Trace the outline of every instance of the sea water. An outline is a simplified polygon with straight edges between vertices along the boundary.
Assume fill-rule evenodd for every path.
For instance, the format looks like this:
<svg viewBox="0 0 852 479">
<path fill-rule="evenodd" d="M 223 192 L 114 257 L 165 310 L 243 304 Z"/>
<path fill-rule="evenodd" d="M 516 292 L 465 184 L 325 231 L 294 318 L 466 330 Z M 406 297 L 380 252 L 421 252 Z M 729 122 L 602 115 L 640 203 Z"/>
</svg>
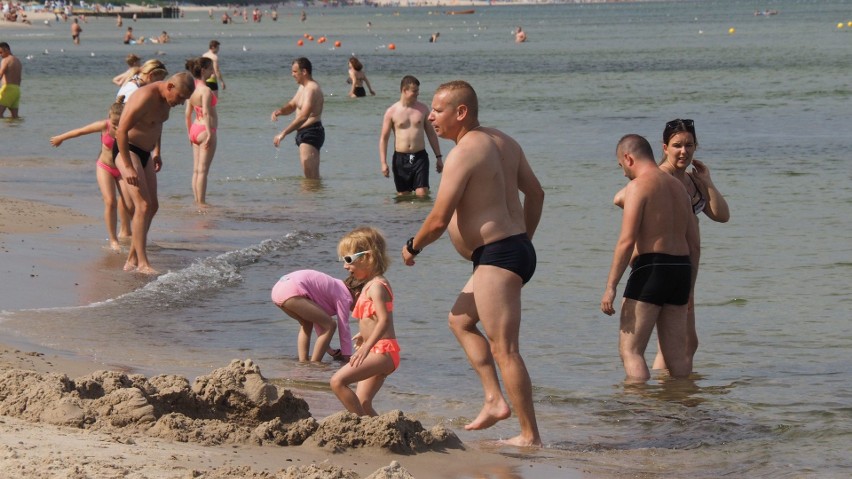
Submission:
<svg viewBox="0 0 852 479">
<path fill-rule="evenodd" d="M 347 230 L 369 223 L 385 231 L 393 259 L 432 207 L 432 200 L 396 199 L 392 181 L 381 176 L 377 150 L 382 114 L 397 99 L 402 75 L 417 75 L 425 104 L 440 82 L 465 79 L 478 91 L 482 123 L 502 129 L 520 141 L 546 192 L 544 213 L 535 240 L 539 261 L 535 277 L 523 290 L 522 352 L 532 378 L 537 416 L 546 448 L 537 458 L 582 469 L 598 477 L 847 477 L 852 429 L 852 334 L 849 329 L 852 195 L 848 155 L 849 59 L 852 29 L 837 27 L 852 19 L 849 1 L 780 0 L 761 2 L 722 1 L 479 7 L 473 15 L 444 15 L 446 8 L 311 8 L 303 24 L 296 9 L 282 8 L 277 22 L 224 25 L 200 11 L 175 20 L 143 20 L 117 28 L 113 18 L 88 19 L 79 46 L 72 45 L 66 24 L 0 31 L 24 65 L 23 122 L 0 122 L 3 161 L 2 193 L 77 208 L 99 219 L 102 209 L 93 171 L 98 138 L 70 140 L 54 151 L 48 137 L 104 117 L 116 90 L 108 80 L 124 69 L 125 54 L 161 58 L 174 73 L 216 37 L 227 88 L 219 97 L 219 144 L 211 170 L 206 215 L 192 207 L 190 154 L 181 107 L 175 108 L 162 136 L 164 169 L 158 176 L 161 206 L 150 233 L 152 264 L 166 273 L 151 281 L 131 274 L 116 285 L 92 285 L 87 272 L 122 266 L 104 247 L 100 221 L 68 235 L 69 250 L 94 259 L 80 275 L 78 300 L 59 304 L 47 293 L 39 304 L 4 304 L 3 332 L 32 344 L 145 373 L 202 374 L 235 358 L 253 358 L 272 381 L 311 392 L 314 415 L 325 415 L 340 408 L 326 384 L 336 365 L 304 365 L 295 361 L 297 325 L 270 302 L 270 290 L 281 274 L 309 267 L 343 278 L 335 244 Z M 695 119 L 701 159 L 731 206 L 731 222 L 719 225 L 701 216 L 702 252 L 696 306 L 700 344 L 691 381 L 668 381 L 657 375 L 645 386 L 625 386 L 617 348 L 617 319 L 601 314 L 599 306 L 621 217 L 611 198 L 625 183 L 614 156 L 615 143 L 626 132 L 646 135 L 658 151 L 664 122 L 675 118 Z M 395 261 L 387 275 L 395 294 L 395 323 L 404 359 L 377 397 L 376 410 L 401 409 L 428 424 L 445 421 L 468 442 L 514 436 L 518 423 L 512 418 L 484 432 L 467 433 L 460 427 L 479 413 L 482 388 L 446 324 L 448 310 L 472 269 L 444 238 L 427 247 L 413 268 Z M 268 117 L 296 91 L 288 70 L 293 57 L 308 56 L 326 96 L 320 184 L 303 180 L 291 137 L 276 151 L 271 138 L 287 124 Z M 378 95 L 356 100 L 347 97 L 346 60 L 356 54 Z M 121 37 L 127 25 L 139 35 L 171 34 L 171 44 L 122 45 Z M 514 44 L 512 32 L 520 24 L 528 34 L 528 43 Z M 777 9 L 779 16 L 754 16 L 754 10 Z M 433 198 L 441 177 L 432 173 Z M 440 140 L 445 158 L 453 143 Z"/>
</svg>

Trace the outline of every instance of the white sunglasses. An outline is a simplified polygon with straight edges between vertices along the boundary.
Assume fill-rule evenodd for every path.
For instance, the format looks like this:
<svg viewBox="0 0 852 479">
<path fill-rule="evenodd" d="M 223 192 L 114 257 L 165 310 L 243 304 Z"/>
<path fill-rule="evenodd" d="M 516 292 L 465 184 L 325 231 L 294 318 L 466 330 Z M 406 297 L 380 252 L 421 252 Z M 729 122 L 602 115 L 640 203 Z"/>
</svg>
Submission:
<svg viewBox="0 0 852 479">
<path fill-rule="evenodd" d="M 364 250 L 366 251 L 363 251 L 344 256 L 339 258 L 339 260 L 344 262 L 346 264 L 352 264 L 362 256 L 370 252 L 369 250 Z"/>
</svg>

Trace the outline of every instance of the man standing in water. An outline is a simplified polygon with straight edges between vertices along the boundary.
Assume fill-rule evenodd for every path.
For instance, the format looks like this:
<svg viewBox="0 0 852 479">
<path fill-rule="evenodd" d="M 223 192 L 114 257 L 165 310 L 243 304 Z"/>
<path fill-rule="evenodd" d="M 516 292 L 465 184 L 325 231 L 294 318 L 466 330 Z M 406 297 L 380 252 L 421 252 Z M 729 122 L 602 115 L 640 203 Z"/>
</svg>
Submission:
<svg viewBox="0 0 852 479">
<path fill-rule="evenodd" d="M 414 76 L 406 75 L 400 82 L 401 99 L 386 110 L 383 120 L 379 149 L 382 174 L 386 177 L 390 176 L 387 160 L 388 141 L 392 131 L 394 135 L 394 151 L 392 161 L 393 176 L 398 195 L 410 194 L 413 190 L 418 196 L 429 195 L 429 158 L 425 148 L 425 137 L 427 137 L 436 159 L 436 170 L 439 174 L 443 168 L 443 161 L 437 136 L 428 118 L 429 111 L 427 106 L 418 101 L 420 83 Z"/>
<path fill-rule="evenodd" d="M 300 159 L 305 177 L 309 179 L 319 179 L 320 150 L 324 143 L 325 137 L 325 132 L 321 121 L 324 99 L 322 91 L 319 85 L 312 77 L 312 64 L 306 57 L 299 57 L 292 63 L 291 72 L 293 78 L 299 86 L 293 98 L 279 109 L 273 111 L 271 117 L 272 121 L 277 121 L 278 116 L 296 113 L 295 117 L 287 127 L 278 135 L 274 136 L 273 143 L 277 148 L 287 134 L 296 131 L 295 143 L 299 147 Z"/>
<path fill-rule="evenodd" d="M 80 35 L 82 32 L 82 28 L 79 24 L 79 20 L 75 17 L 71 26 L 71 34 L 73 42 L 76 46 L 80 44 Z"/>
<path fill-rule="evenodd" d="M 2 86 L 0 86 L 0 117 L 3 117 L 7 108 L 9 109 L 12 118 L 18 118 L 18 114 L 20 95 L 20 86 L 22 78 L 22 65 L 19 59 L 12 54 L 9 44 L 5 42 L 0 42 L 0 57 L 2 57 L 2 61 L 0 61 L 0 77 L 2 80 Z"/>
<path fill-rule="evenodd" d="M 146 250 L 147 236 L 151 222 L 158 209 L 156 173 L 161 170 L 160 143 L 163 124 L 167 121 L 171 108 L 183 104 L 192 94 L 195 88 L 192 76 L 184 71 L 175 75 L 165 81 L 160 81 L 141 87 L 128 99 L 117 128 L 114 155 L 123 180 L 121 184 L 125 199 L 129 198 L 133 204 L 134 210 L 131 224 L 133 233 L 130 250 L 124 270 L 148 274 L 157 274 L 148 261 Z"/>
<path fill-rule="evenodd" d="M 226 86 L 219 67 L 218 52 L 219 52 L 220 42 L 216 40 L 211 40 L 209 43 L 209 50 L 202 55 L 203 57 L 210 58 L 213 63 L 213 75 L 205 81 L 208 87 L 218 96 L 219 85 L 221 84 L 221 89 L 225 90 Z"/>
<path fill-rule="evenodd" d="M 619 349 L 628 382 L 645 382 L 651 377 L 644 357 L 644 353 L 653 328 L 657 326 L 660 348 L 671 375 L 675 377 L 687 377 L 692 371 L 692 360 L 687 351 L 687 306 L 697 272 L 699 249 L 697 221 L 692 211 L 689 196 L 681 182 L 658 167 L 654 159 L 652 148 L 645 138 L 631 133 L 619 141 L 616 152 L 619 165 L 630 180 L 624 191 L 622 228 L 616 245 L 605 291 L 601 300 L 601 311 L 608 315 L 613 315 L 617 286 L 635 251 L 636 255 L 624 293 L 620 323 Z"/>
<path fill-rule="evenodd" d="M 448 157 L 435 204 L 417 234 L 409 239 L 402 251 L 403 261 L 410 266 L 424 247 L 438 239 L 446 229 L 457 251 L 475 264 L 473 274 L 458 296 L 449 316 L 450 326 L 481 379 L 486 400 L 477 418 L 464 428 L 471 430 L 483 429 L 511 416 L 511 410 L 502 393 L 495 367 L 499 367 L 511 404 L 519 420 L 521 433 L 504 443 L 517 446 L 540 446 L 541 442 L 534 411 L 531 381 L 519 349 L 521 310 L 521 288 L 533 275 L 536 262 L 535 252 L 528 235 L 533 234 L 540 218 L 543 195 L 537 181 L 516 142 L 498 130 L 483 128 L 479 125 L 477 96 L 472 87 L 462 80 L 440 85 L 435 94 L 429 119 L 440 137 L 452 140 L 457 144 Z M 532 192 L 521 208 L 517 190 Z M 485 336 L 475 326 L 481 321 Z M 508 191 L 508 184 L 517 186 L 512 192 Z"/>
</svg>

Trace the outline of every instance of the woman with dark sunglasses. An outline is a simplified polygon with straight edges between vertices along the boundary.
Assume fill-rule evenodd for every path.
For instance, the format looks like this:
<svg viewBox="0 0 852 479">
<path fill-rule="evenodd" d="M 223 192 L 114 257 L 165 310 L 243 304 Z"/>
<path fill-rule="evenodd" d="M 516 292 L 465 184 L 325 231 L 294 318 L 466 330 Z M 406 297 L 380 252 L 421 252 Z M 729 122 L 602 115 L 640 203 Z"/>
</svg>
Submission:
<svg viewBox="0 0 852 479">
<path fill-rule="evenodd" d="M 712 181 L 709 170 L 704 163 L 693 158 L 698 145 L 693 119 L 676 119 L 666 123 L 663 134 L 663 153 L 660 168 L 676 177 L 683 183 L 690 198 L 695 216 L 702 213 L 715 222 L 726 223 L 730 217 L 728 203 Z M 694 291 L 688 304 L 687 323 L 687 352 L 693 359 L 698 347 L 698 340 L 695 321 Z M 658 352 L 653 365 L 653 369 L 666 369 L 665 362 L 658 348 Z M 692 165 L 691 172 L 686 170 Z"/>
<path fill-rule="evenodd" d="M 707 217 L 716 222 L 724 223 L 728 221 L 730 216 L 728 204 L 713 182 L 708 167 L 702 162 L 693 158 L 698 145 L 694 124 L 692 119 L 676 119 L 666 123 L 663 133 L 663 154 L 659 167 L 680 180 L 683 184 L 690 199 L 694 214 L 698 215 L 703 212 Z M 698 341 L 695 323 L 694 291 L 688 303 L 687 324 L 687 351 L 692 359 L 698 347 Z M 666 369 L 666 365 L 659 348 L 652 369 Z M 614 202 L 617 206 L 623 207 L 623 189 L 616 194 Z M 693 170 L 687 171 L 691 165 Z"/>
</svg>

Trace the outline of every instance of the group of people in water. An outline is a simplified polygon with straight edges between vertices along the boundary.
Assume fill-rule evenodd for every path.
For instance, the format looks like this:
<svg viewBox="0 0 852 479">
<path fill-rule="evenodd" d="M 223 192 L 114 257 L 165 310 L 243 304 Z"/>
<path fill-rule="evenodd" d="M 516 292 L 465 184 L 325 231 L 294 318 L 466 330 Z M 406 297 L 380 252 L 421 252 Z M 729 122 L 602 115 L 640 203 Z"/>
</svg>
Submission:
<svg viewBox="0 0 852 479">
<path fill-rule="evenodd" d="M 424 144 L 428 137 L 437 160 L 436 170 L 443 175 L 434 205 L 418 232 L 401 248 L 403 263 L 412 267 L 418 254 L 447 231 L 459 254 L 474 264 L 474 271 L 450 310 L 449 325 L 482 383 L 485 398 L 479 414 L 465 429 L 481 430 L 516 414 L 521 433 L 505 443 L 520 446 L 541 445 L 532 398 L 532 384 L 519 349 L 521 289 L 535 273 L 536 253 L 531 241 L 541 216 L 544 192 L 518 142 L 501 131 L 479 125 L 477 96 L 470 84 L 459 80 L 440 85 L 429 108 L 417 101 L 419 81 L 407 75 L 400 84 L 401 97 L 385 113 L 380 141 L 382 174 L 389 175 L 386 149 L 392 132 L 394 136 L 393 174 L 399 194 L 428 194 L 429 159 Z M 703 213 L 716 222 L 729 221 L 728 204 L 713 182 L 707 166 L 693 157 L 698 145 L 694 120 L 678 119 L 666 123 L 663 134 L 663 160 L 657 165 L 650 142 L 636 134 L 625 135 L 616 146 L 617 163 L 630 182 L 614 196 L 614 203 L 624 209 L 622 225 L 601 302 L 602 313 L 615 314 L 616 289 L 628 266 L 632 266 L 621 303 L 619 349 L 628 382 L 645 382 L 651 377 L 643 356 L 654 327 L 658 332 L 658 353 L 653 368 L 667 368 L 674 379 L 689 376 L 698 343 L 695 325 L 694 294 L 700 251 L 697 214 Z M 308 269 L 285 274 L 273 288 L 272 302 L 299 323 L 298 360 L 320 361 L 326 354 L 345 363 L 331 378 L 331 388 L 349 412 L 375 415 L 372 402 L 386 378 L 400 367 L 400 347 L 393 326 L 393 292 L 385 276 L 388 254 L 382 234 L 369 226 L 350 231 L 338 245 L 338 253 L 349 275 L 344 281 Z M 321 104 L 311 97 L 318 88 L 302 58 L 293 63 L 292 74 L 301 87 L 292 101 L 272 114 L 296 113 L 296 117 L 313 118 L 318 125 Z M 436 137 L 452 140 L 457 144 L 444 164 Z M 359 333 L 352 337 L 349 328 L 349 312 L 360 324 Z M 277 145 L 286 133 L 305 129 L 303 123 L 290 126 L 275 139 Z M 335 330 L 340 333 L 340 349 L 330 347 Z M 318 334 L 312 353 L 310 347 L 312 331 Z M 501 374 L 508 400 L 503 393 L 497 371 Z M 353 393 L 348 385 L 357 382 Z"/>
<path fill-rule="evenodd" d="M 195 202 L 200 209 L 206 207 L 207 178 L 217 144 L 218 115 L 216 110 L 218 85 L 225 85 L 218 67 L 218 41 L 212 40 L 205 54 L 185 61 L 185 71 L 169 77 L 165 64 L 158 59 L 151 59 L 140 65 L 141 59 L 133 53 L 127 56 L 127 70 L 113 78 L 113 83 L 119 87 L 115 102 L 110 108 L 107 119 L 97 121 L 50 138 L 52 146 L 58 147 L 67 139 L 100 132 L 102 147 L 96 163 L 97 178 L 104 202 L 104 216 L 111 250 L 121 251 L 121 240 L 129 240 L 130 246 L 124 270 L 148 274 L 158 274 L 147 258 L 147 234 L 158 207 L 156 173 L 161 169 L 160 140 L 163 124 L 168 119 L 170 108 L 186 103 L 185 120 L 188 141 L 191 146 L 193 158 L 192 188 Z"/>
<path fill-rule="evenodd" d="M 515 413 L 521 433 L 505 443 L 520 446 L 541 446 L 532 397 L 532 383 L 519 349 L 522 289 L 536 270 L 536 252 L 532 242 L 544 204 L 544 191 L 518 141 L 499 130 L 479 124 L 477 95 L 469 83 L 455 80 L 439 86 L 429 107 L 418 101 L 420 82 L 409 74 L 400 81 L 400 98 L 384 113 L 379 143 L 381 172 L 386 177 L 392 172 L 398 194 L 428 195 L 430 164 L 425 145 L 429 142 L 442 178 L 433 206 L 418 231 L 399 247 L 403 263 L 411 267 L 424 249 L 447 232 L 459 255 L 473 263 L 474 270 L 449 312 L 449 325 L 482 383 L 484 398 L 479 414 L 465 429 L 485 429 Z M 678 119 L 666 123 L 662 137 L 663 160 L 657 164 L 650 142 L 637 134 L 624 135 L 616 146 L 616 161 L 629 181 L 613 200 L 623 211 L 622 225 L 600 306 L 603 314 L 615 314 L 616 289 L 629 265 L 631 269 L 621 301 L 619 349 L 628 381 L 646 381 L 651 377 L 643 356 L 653 329 L 657 328 L 659 345 L 654 368 L 667 368 L 672 378 L 688 377 L 698 343 L 695 322 L 694 295 L 700 252 L 697 214 L 703 213 L 713 221 L 726 222 L 730 216 L 727 203 L 715 185 L 705 164 L 693 158 L 698 145 L 694 120 Z M 161 166 L 159 138 L 171 108 L 186 103 L 185 123 L 193 154 L 193 188 L 196 204 L 205 204 L 206 178 L 216 148 L 218 87 L 226 88 L 218 67 L 218 43 L 214 39 L 205 55 L 187 60 L 184 71 L 167 78 L 166 66 L 154 58 L 137 67 L 140 58 L 128 56 L 128 70 L 113 80 L 122 87 L 106 118 L 51 138 L 53 146 L 80 135 L 100 132 L 102 145 L 95 168 L 103 196 L 111 248 L 118 249 L 122 235 L 132 238 L 125 269 L 155 275 L 145 251 L 148 228 L 158 208 L 156 173 Z M 372 402 L 388 376 L 400 367 L 402 347 L 397 340 L 393 322 L 394 294 L 385 274 L 391 261 L 386 240 L 379 230 L 365 225 L 346 234 L 336 248 L 348 276 L 343 281 L 310 269 L 285 274 L 272 289 L 272 302 L 299 323 L 298 360 L 321 361 L 326 354 L 345 364 L 330 378 L 331 387 L 348 411 L 358 414 L 376 415 Z M 321 118 L 324 97 L 307 58 L 294 59 L 290 72 L 298 86 L 295 95 L 270 117 L 294 116 L 273 142 L 276 146 L 293 132 L 306 178 L 319 178 L 320 150 L 326 137 Z M 356 58 L 348 60 L 353 88 L 371 87 Z M 12 78 L 8 45 L 0 42 L 0 77 Z M 456 143 L 444 163 L 437 137 Z M 359 321 L 359 333 L 353 336 L 349 327 L 350 314 Z M 392 160 L 388 163 L 386 150 L 392 133 L 395 139 Z M 330 347 L 335 332 L 339 334 L 340 348 Z M 318 333 L 311 353 L 311 335 Z"/>
</svg>

